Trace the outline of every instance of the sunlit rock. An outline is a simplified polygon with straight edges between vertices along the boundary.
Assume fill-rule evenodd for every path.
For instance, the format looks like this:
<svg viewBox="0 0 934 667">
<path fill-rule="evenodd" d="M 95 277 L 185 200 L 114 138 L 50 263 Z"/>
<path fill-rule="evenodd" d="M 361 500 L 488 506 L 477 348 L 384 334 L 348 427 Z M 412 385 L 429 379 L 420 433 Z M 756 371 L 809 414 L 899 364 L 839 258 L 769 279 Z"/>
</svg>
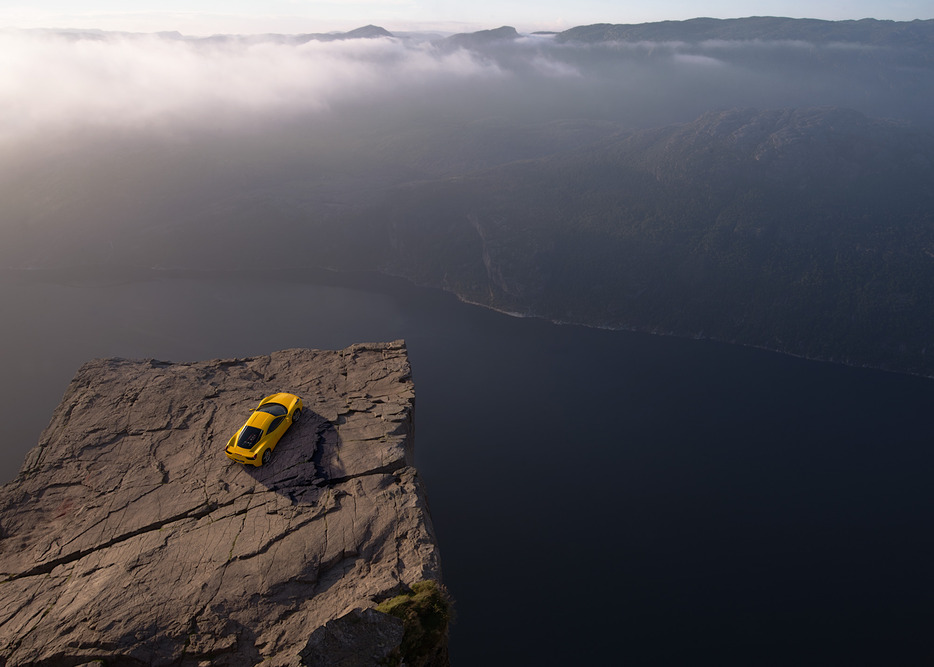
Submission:
<svg viewBox="0 0 934 667">
<path fill-rule="evenodd" d="M 358 344 L 341 351 L 293 349 L 253 358 L 186 363 L 110 359 L 90 361 L 79 370 L 18 478 L 0 489 L 0 664 L 76 664 L 101 659 L 108 664 L 297 664 L 316 629 L 357 609 L 365 609 L 423 579 L 440 580 L 439 556 L 421 482 L 413 466 L 413 388 L 404 343 Z M 304 401 L 305 413 L 279 442 L 270 465 L 254 469 L 233 462 L 224 455 L 224 446 L 261 398 L 278 391 L 296 392 Z M 399 623 L 389 619 L 372 627 L 396 627 Z M 381 633 L 375 643 L 402 635 Z"/>
</svg>

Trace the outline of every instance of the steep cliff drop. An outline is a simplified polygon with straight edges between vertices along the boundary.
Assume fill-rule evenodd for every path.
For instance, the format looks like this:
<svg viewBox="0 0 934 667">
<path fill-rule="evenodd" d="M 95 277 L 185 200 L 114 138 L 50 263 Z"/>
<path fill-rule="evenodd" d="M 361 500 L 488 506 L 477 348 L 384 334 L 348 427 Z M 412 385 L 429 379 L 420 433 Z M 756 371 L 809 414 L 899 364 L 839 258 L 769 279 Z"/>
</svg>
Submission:
<svg viewBox="0 0 934 667">
<path fill-rule="evenodd" d="M 403 621 L 373 609 L 378 603 L 441 579 L 439 554 L 421 481 L 414 467 L 413 386 L 404 342 L 355 345 L 342 351 L 293 349 L 253 358 L 186 363 L 113 359 L 91 361 L 77 371 L 38 446 L 31 451 L 18 478 L 0 488 L 0 665 L 77 665 L 100 660 L 107 665 L 225 665 L 398 664 L 403 658 Z M 270 465 L 256 468 L 233 463 L 223 454 L 226 443 L 262 398 L 282 390 L 301 396 L 306 410 L 279 442 Z M 420 647 L 422 665 L 446 664 L 446 636 L 436 646 Z"/>
</svg>

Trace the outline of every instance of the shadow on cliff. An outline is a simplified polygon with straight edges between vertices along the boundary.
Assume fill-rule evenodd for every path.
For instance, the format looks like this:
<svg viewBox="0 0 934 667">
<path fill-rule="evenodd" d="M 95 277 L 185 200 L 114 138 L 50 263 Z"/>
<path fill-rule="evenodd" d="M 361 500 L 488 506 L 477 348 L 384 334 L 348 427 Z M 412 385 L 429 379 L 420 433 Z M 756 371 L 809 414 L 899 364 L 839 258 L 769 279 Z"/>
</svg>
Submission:
<svg viewBox="0 0 934 667">
<path fill-rule="evenodd" d="M 224 602 L 213 606 L 219 625 L 204 633 L 198 632 L 198 627 L 195 623 L 187 636 L 152 635 L 151 640 L 122 655 L 119 648 L 111 644 L 101 644 L 97 653 L 98 645 L 91 641 L 82 646 L 80 651 L 64 650 L 39 661 L 28 663 L 37 667 L 78 667 L 97 664 L 109 667 L 146 667 L 155 664 L 175 665 L 179 667 L 194 667 L 208 663 L 213 667 L 236 667 L 246 664 L 258 664 L 262 659 L 256 647 L 257 635 L 254 629 L 221 614 L 226 612 Z M 0 656 L 0 667 L 6 667 L 6 658 Z M 176 652 L 183 642 L 185 646 L 180 655 Z"/>
<path fill-rule="evenodd" d="M 300 496 L 307 494 L 311 490 L 316 490 L 344 477 L 346 472 L 338 454 L 341 441 L 335 424 L 318 413 L 306 408 L 300 420 L 289 429 L 278 443 L 269 464 L 260 467 L 243 466 L 249 475 L 267 489 L 290 499 L 292 504 L 296 504 Z"/>
</svg>

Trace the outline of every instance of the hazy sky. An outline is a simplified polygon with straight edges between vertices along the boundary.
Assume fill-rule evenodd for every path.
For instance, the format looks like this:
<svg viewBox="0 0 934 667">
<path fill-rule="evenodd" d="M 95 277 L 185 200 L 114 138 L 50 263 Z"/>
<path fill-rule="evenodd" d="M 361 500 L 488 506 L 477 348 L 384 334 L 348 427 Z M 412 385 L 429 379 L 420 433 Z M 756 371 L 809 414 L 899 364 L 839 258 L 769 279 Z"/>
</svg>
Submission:
<svg viewBox="0 0 934 667">
<path fill-rule="evenodd" d="M 0 0 L 0 27 L 32 28 L 36 27 L 85 28 L 142 31 L 178 30 L 187 34 L 282 32 L 287 33 L 348 29 L 372 22 L 392 30 L 427 29 L 464 31 L 510 24 L 522 31 L 557 29 L 599 22 L 634 23 L 705 16 L 724 18 L 767 15 L 829 19 L 874 18 L 899 20 L 926 19 L 934 16 L 934 5 L 928 0 L 759 0 L 755 2 L 732 0 L 657 0 L 653 3 L 611 0 L 475 0 L 471 2 L 444 0 L 164 0 L 90 0 L 78 3 L 71 0 Z"/>
</svg>

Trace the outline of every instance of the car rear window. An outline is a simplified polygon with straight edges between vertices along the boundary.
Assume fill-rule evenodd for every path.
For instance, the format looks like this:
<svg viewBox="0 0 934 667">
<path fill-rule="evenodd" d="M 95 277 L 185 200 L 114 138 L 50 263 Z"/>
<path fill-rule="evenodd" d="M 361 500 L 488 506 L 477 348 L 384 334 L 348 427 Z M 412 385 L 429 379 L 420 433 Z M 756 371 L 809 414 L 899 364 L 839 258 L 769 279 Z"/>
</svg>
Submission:
<svg viewBox="0 0 934 667">
<path fill-rule="evenodd" d="M 258 442 L 263 433 L 261 429 L 251 426 L 245 426 L 243 429 L 237 442 L 238 446 L 245 449 L 252 449 Z"/>
<path fill-rule="evenodd" d="M 286 415 L 288 411 L 286 407 L 277 403 L 267 403 L 257 408 L 257 411 L 269 413 L 274 416 L 279 416 Z"/>
</svg>

